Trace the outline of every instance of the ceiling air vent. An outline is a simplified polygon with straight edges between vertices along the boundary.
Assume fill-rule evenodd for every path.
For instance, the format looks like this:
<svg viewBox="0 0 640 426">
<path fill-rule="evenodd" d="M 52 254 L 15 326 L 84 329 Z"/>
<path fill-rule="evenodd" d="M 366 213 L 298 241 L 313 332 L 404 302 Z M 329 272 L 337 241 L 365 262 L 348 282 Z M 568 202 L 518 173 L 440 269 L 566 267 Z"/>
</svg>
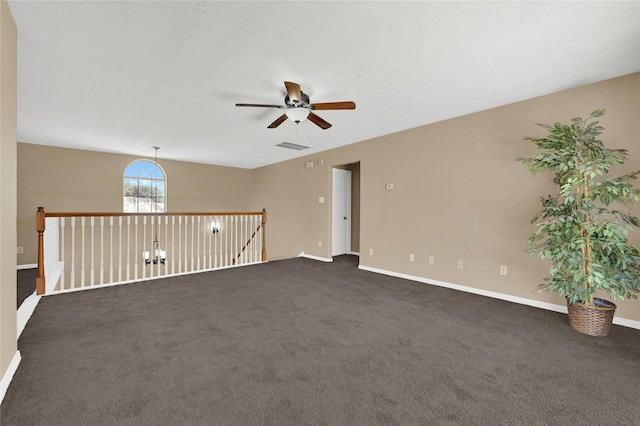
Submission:
<svg viewBox="0 0 640 426">
<path fill-rule="evenodd" d="M 298 150 L 302 150 L 310 148 L 309 146 L 306 146 L 290 142 L 285 142 L 281 143 L 276 145 L 276 146 L 289 149 Z"/>
</svg>

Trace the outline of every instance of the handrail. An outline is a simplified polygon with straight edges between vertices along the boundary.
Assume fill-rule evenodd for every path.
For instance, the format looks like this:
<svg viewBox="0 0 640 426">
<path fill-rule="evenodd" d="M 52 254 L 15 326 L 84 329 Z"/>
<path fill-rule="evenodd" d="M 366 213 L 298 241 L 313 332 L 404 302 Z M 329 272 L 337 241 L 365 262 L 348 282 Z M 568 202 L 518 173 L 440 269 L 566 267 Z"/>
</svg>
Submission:
<svg viewBox="0 0 640 426">
<path fill-rule="evenodd" d="M 151 224 L 153 224 L 153 218 L 157 218 L 157 223 L 161 224 L 161 217 L 165 217 L 167 218 L 162 220 L 165 222 L 165 231 L 168 225 L 169 217 L 173 216 L 177 218 L 184 216 L 190 216 L 194 217 L 191 221 L 195 224 L 195 216 L 198 216 L 198 230 L 200 230 L 200 216 L 217 217 L 229 217 L 230 224 L 234 224 L 239 219 L 234 219 L 233 216 L 251 216 L 255 217 L 259 215 L 261 216 L 260 223 L 242 249 L 241 249 L 235 258 L 231 252 L 231 259 L 227 258 L 227 262 L 232 261 L 233 264 L 246 262 L 240 260 L 241 255 L 247 250 L 250 243 L 255 239 L 260 241 L 262 248 L 261 253 L 259 247 L 250 250 L 259 257 L 253 257 L 253 254 L 249 259 L 256 259 L 260 258 L 263 262 L 267 260 L 266 249 L 266 234 L 265 230 L 266 224 L 266 210 L 264 209 L 260 212 L 241 212 L 243 211 L 235 212 L 162 212 L 140 213 L 105 212 L 46 212 L 43 207 L 38 207 L 36 214 L 36 230 L 38 234 L 38 249 L 36 289 L 38 295 L 44 294 L 49 291 L 46 286 L 45 273 L 45 246 L 44 241 L 45 225 L 49 218 L 60 218 L 60 229 L 64 230 L 64 218 L 83 218 L 91 219 L 91 227 L 93 228 L 93 222 L 94 218 L 125 217 L 136 217 L 135 225 L 137 230 L 138 222 L 137 217 L 142 217 L 145 221 L 143 226 L 146 226 L 147 221 L 147 217 L 151 217 Z M 178 251 L 186 257 L 181 258 L 184 260 L 185 268 L 182 273 L 188 273 L 186 267 L 186 262 L 187 250 L 186 246 L 182 246 L 184 250 L 180 249 L 180 245 L 182 241 L 186 244 L 187 240 L 186 228 L 179 228 L 182 225 L 178 225 L 177 231 L 178 233 L 178 239 L 176 240 L 178 244 Z M 212 247 L 211 241 L 210 239 L 208 248 L 209 252 L 209 260 L 205 261 L 203 257 L 203 265 L 205 262 L 210 265 L 204 268 L 215 269 L 220 267 L 224 267 L 224 264 L 222 256 L 227 256 L 229 255 L 220 254 L 221 257 L 217 257 L 216 259 L 221 259 L 219 264 L 216 262 L 213 266 L 211 263 L 211 257 L 212 253 L 210 251 Z M 194 253 L 191 253 L 191 269 L 188 271 L 197 272 L 203 269 L 200 266 L 200 258 L 207 255 L 203 252 L 202 257 L 199 250 L 196 258 L 198 270 L 194 269 L 193 260 Z M 235 241 L 242 235 L 239 231 L 230 229 L 229 237 L 235 239 Z M 110 256 L 113 257 L 113 249 L 116 247 L 112 239 L 111 241 L 107 241 L 107 244 L 112 253 Z M 197 240 L 198 247 L 206 249 L 204 240 Z M 186 239 L 184 240 L 180 240 L 180 229 L 185 229 L 184 237 Z M 122 247 L 123 251 L 122 252 L 126 257 L 130 246 L 125 247 Z M 226 236 L 223 244 L 235 244 L 232 239 L 226 240 Z M 91 259 L 91 269 L 93 272 L 93 253 L 92 251 L 88 259 Z M 127 264 L 126 280 L 129 280 L 128 270 L 129 264 Z M 262 228 L 261 238 L 258 238 L 258 232 Z M 119 219 L 120 227 L 123 223 L 123 219 Z M 114 225 L 114 221 L 112 218 L 110 227 Z M 136 260 L 135 266 L 136 270 L 139 267 Z M 102 262 L 100 265 L 100 275 L 102 272 Z M 135 240 L 135 247 L 137 247 L 138 240 Z M 83 264 L 82 268 L 84 268 L 84 256 L 82 259 Z M 93 247 L 93 236 L 91 242 L 91 247 Z M 61 241 L 62 246 L 65 246 L 64 241 Z M 151 256 L 151 251 L 145 253 Z M 102 284 L 102 274 L 99 281 Z M 71 226 L 73 227 L 75 222 L 71 222 Z M 242 242 L 238 241 L 238 246 L 242 244 Z M 119 259 L 119 252 L 115 256 Z M 144 272 L 141 279 L 145 279 Z M 212 255 L 218 256 L 215 251 Z M 137 279 L 137 272 L 135 276 L 133 279 Z M 49 284 L 56 285 L 53 281 Z M 100 230 L 104 222 L 101 222 Z M 64 256 L 62 259 L 62 265 L 64 262 Z M 156 270 L 156 278 L 159 272 Z M 84 228 L 84 219 L 83 220 L 82 225 Z M 92 229 L 91 231 L 91 235 L 94 235 Z M 171 236 L 173 244 L 173 233 Z M 185 227 L 187 222 L 185 217 Z M 165 274 L 168 274 L 167 270 L 165 270 Z M 154 274 L 150 274 L 150 279 Z M 102 238 L 101 234 L 97 237 Z M 193 226 L 190 231 L 193 232 Z M 84 239 L 84 230 L 82 233 Z M 224 224 L 227 223 L 225 218 Z M 173 273 L 173 264 L 172 269 L 171 273 Z M 181 262 L 179 258 L 177 262 Z M 180 266 L 178 266 L 178 270 L 180 270 Z M 117 280 L 115 282 L 123 282 Z M 73 264 L 70 265 L 73 269 Z M 49 273 L 54 270 L 49 270 Z M 93 279 L 91 284 L 93 286 Z M 155 239 L 153 242 L 156 243 Z M 127 224 L 129 223 L 127 219 Z M 168 229 L 173 230 L 173 228 Z"/>
<path fill-rule="evenodd" d="M 140 216 L 146 216 L 148 217 L 153 216 L 221 216 L 246 215 L 261 215 L 265 212 L 264 208 L 262 212 L 184 212 L 166 212 L 144 213 L 131 213 L 109 212 L 44 212 L 46 217 L 101 217 Z M 38 207 L 39 210 L 43 207 Z"/>
</svg>

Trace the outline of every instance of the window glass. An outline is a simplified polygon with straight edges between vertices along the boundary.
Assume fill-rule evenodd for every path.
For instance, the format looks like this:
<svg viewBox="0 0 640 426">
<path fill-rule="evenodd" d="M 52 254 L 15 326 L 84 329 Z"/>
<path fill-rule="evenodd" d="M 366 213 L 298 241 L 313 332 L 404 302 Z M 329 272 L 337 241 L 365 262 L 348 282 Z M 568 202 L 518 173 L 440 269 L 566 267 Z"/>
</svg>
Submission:
<svg viewBox="0 0 640 426">
<path fill-rule="evenodd" d="M 149 160 L 138 160 L 129 164 L 125 169 L 123 183 L 123 206 L 124 212 L 144 213 L 165 212 L 166 198 L 166 188 L 165 173 L 159 165 Z"/>
</svg>

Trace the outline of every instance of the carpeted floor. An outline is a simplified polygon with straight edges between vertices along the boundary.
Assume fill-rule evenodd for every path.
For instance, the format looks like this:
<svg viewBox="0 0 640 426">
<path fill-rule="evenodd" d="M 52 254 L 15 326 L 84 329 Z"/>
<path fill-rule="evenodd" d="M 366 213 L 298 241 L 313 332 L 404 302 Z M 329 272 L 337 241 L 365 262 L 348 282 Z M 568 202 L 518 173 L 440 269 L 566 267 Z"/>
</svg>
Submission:
<svg viewBox="0 0 640 426">
<path fill-rule="evenodd" d="M 17 307 L 19 308 L 26 298 L 33 294 L 36 288 L 37 268 L 27 269 L 17 270 Z"/>
<path fill-rule="evenodd" d="M 609 337 L 596 339 L 571 330 L 565 315 L 359 270 L 356 257 L 344 256 L 329 264 L 302 258 L 42 298 L 18 343 L 23 358 L 1 407 L 1 425 L 415 425 L 640 425 L 640 331 L 614 325 Z"/>
</svg>

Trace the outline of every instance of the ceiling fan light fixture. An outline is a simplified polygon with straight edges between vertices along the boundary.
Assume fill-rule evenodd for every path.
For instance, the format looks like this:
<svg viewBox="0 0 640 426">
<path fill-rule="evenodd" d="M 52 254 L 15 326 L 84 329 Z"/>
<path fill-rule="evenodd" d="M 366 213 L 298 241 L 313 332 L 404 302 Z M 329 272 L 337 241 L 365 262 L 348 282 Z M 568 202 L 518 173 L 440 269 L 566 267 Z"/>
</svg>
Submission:
<svg viewBox="0 0 640 426">
<path fill-rule="evenodd" d="M 301 107 L 298 107 L 294 108 L 289 108 L 286 112 L 287 117 L 293 121 L 297 123 L 299 123 L 305 120 L 308 116 L 310 111 L 306 108 Z"/>
</svg>

